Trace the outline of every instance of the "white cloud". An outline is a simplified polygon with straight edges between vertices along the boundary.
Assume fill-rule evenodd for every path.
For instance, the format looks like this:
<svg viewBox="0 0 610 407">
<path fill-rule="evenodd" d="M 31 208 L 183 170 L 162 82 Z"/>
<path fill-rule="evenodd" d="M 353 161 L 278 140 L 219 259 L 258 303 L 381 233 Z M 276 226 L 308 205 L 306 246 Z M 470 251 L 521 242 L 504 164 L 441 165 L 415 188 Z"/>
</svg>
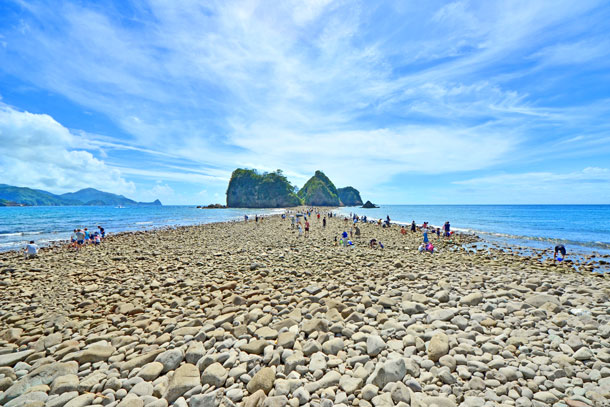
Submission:
<svg viewBox="0 0 610 407">
<path fill-rule="evenodd" d="M 44 114 L 35 114 L 19 111 L 5 105 L 0 105 L 0 177 L 3 183 L 44 189 L 53 192 L 66 192 L 88 187 L 93 187 L 116 193 L 129 193 L 135 190 L 134 184 L 125 180 L 118 170 L 110 168 L 102 161 L 96 158 L 89 152 L 78 148 L 79 140 L 71 132 L 49 116 Z"/>
<path fill-rule="evenodd" d="M 138 198 L 142 201 L 149 202 L 159 199 L 163 203 L 171 202 L 175 200 L 176 193 L 172 187 L 166 183 L 159 181 L 152 187 L 148 189 L 142 190 L 138 190 L 137 194 Z"/>
<path fill-rule="evenodd" d="M 475 194 L 489 203 L 505 203 L 508 199 L 513 203 L 546 203 L 605 204 L 610 201 L 610 168 L 588 167 L 578 171 L 561 173 L 555 172 L 536 172 L 501 174 L 453 182 L 459 187 L 456 191 L 457 194 Z"/>
<path fill-rule="evenodd" d="M 542 125 L 563 131 L 569 123 L 588 130 L 606 116 L 605 110 L 551 108 L 529 94 L 530 86 L 514 89 L 506 78 L 520 78 L 538 70 L 544 63 L 565 64 L 559 57 L 571 53 L 571 64 L 598 62 L 605 56 L 609 44 L 574 41 L 552 46 L 556 33 L 571 30 L 574 38 L 588 31 L 578 20 L 600 2 L 518 1 L 509 3 L 460 1 L 444 4 L 395 5 L 323 0 L 276 2 L 265 1 L 211 2 L 156 0 L 134 5 L 134 20 L 126 21 L 111 8 L 90 8 L 76 3 L 34 4 L 27 8 L 36 24 L 29 24 L 25 35 L 7 30 L 3 36 L 16 58 L 6 59 L 5 70 L 110 118 L 134 139 L 119 142 L 112 137 L 88 137 L 84 149 L 108 154 L 107 164 L 124 176 L 218 185 L 226 182 L 233 167 L 253 167 L 268 171 L 281 167 L 299 187 L 315 168 L 325 170 L 339 185 L 351 183 L 363 189 L 406 173 L 432 174 L 485 169 L 535 154 L 538 131 Z M 114 150 L 150 155 L 164 163 L 143 168 L 111 161 Z M 596 137 L 581 136 L 587 144 L 606 139 L 607 128 L 596 129 Z M 532 66 L 518 66 L 524 60 Z M 171 165 L 182 159 L 185 165 Z M 524 152 L 518 147 L 531 144 Z"/>
</svg>

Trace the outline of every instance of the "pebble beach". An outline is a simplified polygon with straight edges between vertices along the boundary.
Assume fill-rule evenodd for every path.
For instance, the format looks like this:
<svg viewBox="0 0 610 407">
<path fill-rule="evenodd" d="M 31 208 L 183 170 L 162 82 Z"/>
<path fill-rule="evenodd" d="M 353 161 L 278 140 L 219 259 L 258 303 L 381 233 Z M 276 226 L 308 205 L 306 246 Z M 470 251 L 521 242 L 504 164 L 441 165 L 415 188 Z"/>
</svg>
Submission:
<svg viewBox="0 0 610 407">
<path fill-rule="evenodd" d="M 111 235 L 99 246 L 84 247 L 79 253 L 62 246 L 43 249 L 38 258 L 26 260 L 17 252 L 0 253 L 0 405 L 7 407 L 82 407 L 91 405 L 128 407 L 287 406 L 447 406 L 610 406 L 610 277 L 574 271 L 569 263 L 555 263 L 504 251 L 472 251 L 463 247 L 476 242 L 476 236 L 456 234 L 452 239 L 433 239 L 436 253 L 418 253 L 421 233 L 400 234 L 399 227 L 384 228 L 370 224 L 361 225 L 353 247 L 334 246 L 334 238 L 347 228 L 342 218 L 331 218 L 324 229 L 321 220 L 312 219 L 310 237 L 300 236 L 288 221 L 272 215 L 261 222 L 231 222 Z M 370 249 L 367 242 L 374 238 L 384 243 L 385 249 Z"/>
</svg>

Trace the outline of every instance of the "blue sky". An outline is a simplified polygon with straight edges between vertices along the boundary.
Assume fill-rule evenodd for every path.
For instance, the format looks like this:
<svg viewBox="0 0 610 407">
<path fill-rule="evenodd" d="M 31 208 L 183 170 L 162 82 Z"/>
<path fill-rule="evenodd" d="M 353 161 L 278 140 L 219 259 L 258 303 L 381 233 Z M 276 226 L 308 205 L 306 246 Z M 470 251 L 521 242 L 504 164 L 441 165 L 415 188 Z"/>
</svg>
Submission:
<svg viewBox="0 0 610 407">
<path fill-rule="evenodd" d="M 365 199 L 387 204 L 504 203 L 610 203 L 610 5 L 603 1 L 426 1 L 179 1 L 39 1 L 5 0 L 0 3 L 0 178 L 4 183 L 64 192 L 91 186 L 141 200 L 161 199 L 165 204 L 205 204 L 225 201 L 226 186 L 233 168 L 242 167 L 268 171 L 280 168 L 299 187 L 317 170 L 323 170 L 339 187 L 351 185 L 359 189 Z"/>
</svg>

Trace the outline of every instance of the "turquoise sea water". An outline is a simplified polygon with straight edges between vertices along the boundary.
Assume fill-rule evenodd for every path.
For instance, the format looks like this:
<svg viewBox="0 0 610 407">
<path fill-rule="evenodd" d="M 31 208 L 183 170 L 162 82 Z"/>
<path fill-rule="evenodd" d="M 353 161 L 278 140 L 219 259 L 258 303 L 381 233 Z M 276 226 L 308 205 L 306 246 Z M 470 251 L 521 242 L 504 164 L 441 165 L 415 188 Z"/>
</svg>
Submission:
<svg viewBox="0 0 610 407">
<path fill-rule="evenodd" d="M 379 209 L 366 209 L 351 207 L 340 208 L 337 212 L 347 215 L 354 213 L 366 216 L 370 219 L 385 219 L 388 214 L 393 222 L 410 224 L 414 219 L 418 226 L 427 221 L 432 225 L 440 227 L 449 220 L 453 230 L 474 233 L 486 240 L 508 246 L 524 246 L 539 249 L 551 249 L 558 244 L 564 244 L 569 252 L 610 254 L 610 205 L 382 205 Z"/>
<path fill-rule="evenodd" d="M 188 225 L 236 220 L 243 220 L 244 214 L 248 214 L 253 219 L 256 214 L 265 215 L 284 212 L 280 209 L 198 209 L 192 206 L 150 206 L 118 208 L 105 206 L 72 206 L 68 207 L 0 207 L 0 252 L 23 248 L 26 242 L 34 240 L 41 246 L 47 245 L 51 242 L 69 239 L 73 229 L 86 227 L 93 231 L 97 230 L 97 225 L 104 226 L 106 233 L 140 230 L 171 226 Z"/>
<path fill-rule="evenodd" d="M 570 252 L 610 254 L 610 205 L 384 205 L 377 209 L 366 209 L 351 207 L 340 208 L 335 211 L 347 215 L 354 213 L 367 216 L 371 219 L 385 218 L 388 214 L 393 222 L 411 223 L 414 219 L 418 225 L 426 221 L 433 225 L 442 226 L 445 221 L 450 221 L 453 230 L 475 233 L 485 239 L 494 242 L 545 249 L 560 243 L 564 244 Z M 76 227 L 94 229 L 101 224 L 108 233 L 173 226 L 236 220 L 242 220 L 245 213 L 251 216 L 281 213 L 281 209 L 199 209 L 189 206 L 135 207 L 84 207 L 0 207 L 0 252 L 22 248 L 26 241 L 33 240 L 42 245 L 52 241 L 69 239 L 72 230 Z"/>
</svg>

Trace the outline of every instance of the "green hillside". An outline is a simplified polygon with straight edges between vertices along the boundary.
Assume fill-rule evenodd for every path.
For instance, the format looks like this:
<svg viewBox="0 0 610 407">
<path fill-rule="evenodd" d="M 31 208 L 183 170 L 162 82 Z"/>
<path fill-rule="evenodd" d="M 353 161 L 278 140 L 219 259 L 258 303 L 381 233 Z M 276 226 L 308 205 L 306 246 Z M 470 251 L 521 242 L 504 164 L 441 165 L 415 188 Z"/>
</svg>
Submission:
<svg viewBox="0 0 610 407">
<path fill-rule="evenodd" d="M 297 194 L 304 204 L 310 206 L 340 206 L 341 202 L 339 198 L 337 189 L 327 176 L 323 172 L 319 170 L 315 172 L 314 176 L 309 179 Z"/>
<path fill-rule="evenodd" d="M 90 188 L 85 189 L 72 193 L 68 193 L 61 195 L 56 195 L 46 191 L 22 187 L 18 187 L 4 184 L 0 184 L 0 200 L 8 201 L 17 204 L 32 206 L 63 206 L 86 205 L 113 206 L 119 205 L 123 206 L 144 205 L 161 205 L 161 202 L 157 200 L 151 203 L 143 203 L 134 201 L 123 196 L 105 192 Z M 6 204 L 1 206 L 7 206 Z"/>
<path fill-rule="evenodd" d="M 359 206 L 363 204 L 360 194 L 358 190 L 350 186 L 338 189 L 338 194 L 342 204 L 346 206 Z"/>
<path fill-rule="evenodd" d="M 290 183 L 282 173 L 281 170 L 269 173 L 260 174 L 253 170 L 243 169 L 236 169 L 232 174 L 227 191 L 227 207 L 256 208 L 265 208 L 292 207 L 300 205 L 301 201 L 294 192 L 295 188 Z"/>
</svg>

